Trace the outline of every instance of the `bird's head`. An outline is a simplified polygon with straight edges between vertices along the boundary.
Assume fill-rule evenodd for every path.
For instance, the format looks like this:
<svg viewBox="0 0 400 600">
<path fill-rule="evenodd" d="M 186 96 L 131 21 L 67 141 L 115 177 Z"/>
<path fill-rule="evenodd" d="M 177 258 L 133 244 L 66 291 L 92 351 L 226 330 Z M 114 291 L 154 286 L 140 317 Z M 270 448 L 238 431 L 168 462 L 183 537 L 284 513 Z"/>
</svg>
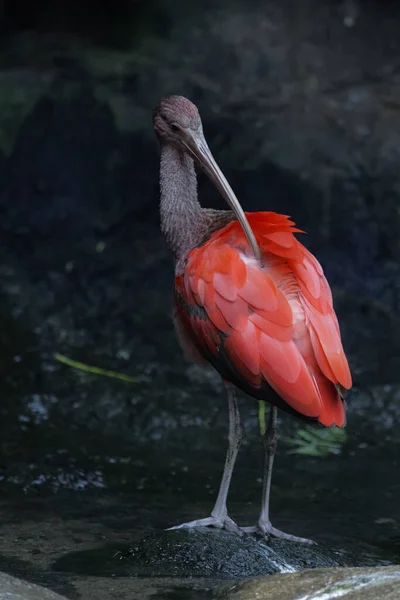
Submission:
<svg viewBox="0 0 400 600">
<path fill-rule="evenodd" d="M 163 98 L 153 111 L 153 126 L 161 144 L 174 146 L 189 155 L 207 175 L 221 193 L 241 224 L 257 258 L 261 256 L 256 240 L 245 215 L 232 189 L 216 162 L 205 139 L 201 119 L 197 107 L 185 97 L 179 96 L 170 96 Z"/>
<path fill-rule="evenodd" d="M 153 112 L 153 126 L 158 137 L 162 145 L 171 145 L 190 156 L 206 173 L 220 190 L 222 185 L 229 185 L 219 168 L 206 142 L 203 131 L 202 122 L 197 107 L 185 97 L 179 96 L 170 96 L 162 99 Z"/>
<path fill-rule="evenodd" d="M 163 98 L 153 111 L 153 124 L 155 131 L 161 142 L 175 145 L 187 151 L 187 147 L 190 143 L 192 139 L 203 135 L 201 119 L 197 108 L 194 104 L 184 97 L 180 96 L 171 96 Z"/>
</svg>

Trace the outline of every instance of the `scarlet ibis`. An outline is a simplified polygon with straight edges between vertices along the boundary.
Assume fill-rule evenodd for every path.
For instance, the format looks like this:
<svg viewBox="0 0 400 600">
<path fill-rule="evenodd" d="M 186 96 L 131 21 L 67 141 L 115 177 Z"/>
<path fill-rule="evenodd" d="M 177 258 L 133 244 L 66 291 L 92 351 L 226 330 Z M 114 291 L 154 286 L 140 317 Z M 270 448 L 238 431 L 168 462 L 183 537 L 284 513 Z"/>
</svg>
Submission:
<svg viewBox="0 0 400 600">
<path fill-rule="evenodd" d="M 318 261 L 293 235 L 301 232 L 287 216 L 271 212 L 245 213 L 206 143 L 198 108 L 185 97 L 171 96 L 163 99 L 153 111 L 153 124 L 161 146 L 160 181 L 160 204 L 161 228 L 175 262 L 174 323 L 179 339 L 190 358 L 213 365 L 226 383 L 229 406 L 229 445 L 217 500 L 209 517 L 188 522 L 173 528 L 218 527 L 239 533 L 252 532 L 303 542 L 311 541 L 282 532 L 270 524 L 269 503 L 272 470 L 277 441 L 276 426 L 278 408 L 310 422 L 317 422 L 328 427 L 334 425 L 342 427 L 345 423 L 344 391 L 352 386 L 350 370 L 342 345 L 338 321 L 333 307 L 331 290 Z M 256 527 L 240 528 L 227 514 L 227 496 L 242 434 L 237 398 L 237 389 L 271 405 L 264 441 L 265 457 L 261 513 Z M 202 168 L 223 196 L 230 209 L 222 211 L 202 208 L 198 202 L 195 163 Z"/>
</svg>

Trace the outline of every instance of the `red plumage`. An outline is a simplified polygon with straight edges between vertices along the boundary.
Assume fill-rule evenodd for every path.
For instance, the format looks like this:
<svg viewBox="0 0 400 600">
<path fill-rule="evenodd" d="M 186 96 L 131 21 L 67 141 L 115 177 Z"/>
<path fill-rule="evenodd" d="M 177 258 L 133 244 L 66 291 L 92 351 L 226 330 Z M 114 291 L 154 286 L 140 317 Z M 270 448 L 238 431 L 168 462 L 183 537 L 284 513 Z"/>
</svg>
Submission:
<svg viewBox="0 0 400 600">
<path fill-rule="evenodd" d="M 191 354 L 210 362 L 223 376 L 254 397 L 267 400 L 301 416 L 315 420 L 326 426 L 334 425 L 343 426 L 345 422 L 345 412 L 340 390 L 352 386 L 348 363 L 342 346 L 338 322 L 333 306 L 331 290 L 318 261 L 295 237 L 294 233 L 301 232 L 288 217 L 271 212 L 245 213 L 261 252 L 261 263 L 255 259 L 240 224 L 234 221 L 213 233 L 201 247 L 194 248 L 187 254 L 183 271 L 175 277 L 175 320 L 178 333 L 185 347 Z M 276 397 L 271 399 L 270 388 L 283 400 L 285 405 Z"/>
</svg>

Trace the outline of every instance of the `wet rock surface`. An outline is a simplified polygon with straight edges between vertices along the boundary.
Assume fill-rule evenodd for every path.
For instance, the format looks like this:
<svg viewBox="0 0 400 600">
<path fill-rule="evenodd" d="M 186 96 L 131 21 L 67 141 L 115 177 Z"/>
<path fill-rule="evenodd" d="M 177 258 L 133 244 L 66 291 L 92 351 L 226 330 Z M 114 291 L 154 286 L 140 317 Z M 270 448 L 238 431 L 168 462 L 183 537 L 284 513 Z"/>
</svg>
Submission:
<svg viewBox="0 0 400 600">
<path fill-rule="evenodd" d="M 395 600 L 399 599 L 400 579 L 400 569 L 396 567 L 384 567 L 386 568 L 333 569 L 320 569 L 276 577 L 261 578 L 227 586 L 225 590 L 219 590 L 215 597 L 236 600 L 293 600 L 332 600 L 343 597 L 347 600 Z"/>
<path fill-rule="evenodd" d="M 0 572 L 0 600 L 66 600 L 65 598 L 45 588 L 11 576 L 5 573 Z"/>
<path fill-rule="evenodd" d="M 362 564 L 362 559 L 321 546 L 311 546 L 288 542 L 283 540 L 273 540 L 267 543 L 258 538 L 251 536 L 240 537 L 232 533 L 203 528 L 186 531 L 169 531 L 159 532 L 139 540 L 126 550 L 112 548 L 75 553 L 63 558 L 53 565 L 54 570 L 80 572 L 93 575 L 104 575 L 140 577 L 175 577 L 179 578 L 198 577 L 221 578 L 242 578 L 265 574 L 293 572 L 303 569 L 330 566 L 341 566 L 351 564 Z"/>
<path fill-rule="evenodd" d="M 1 38 L 0 69 L 0 442 L 0 568 L 15 575 L 42 584 L 72 599 L 149 598 L 208 599 L 219 578 L 233 576 L 233 564 L 225 562 L 224 572 L 210 578 L 222 549 L 214 534 L 213 559 L 201 558 L 202 536 L 183 540 L 155 533 L 179 522 L 208 515 L 218 488 L 225 452 L 227 413 L 220 379 L 184 362 L 173 332 L 170 310 L 172 265 L 158 228 L 158 150 L 151 126 L 151 107 L 166 93 L 184 93 L 199 104 L 209 145 L 247 210 L 276 210 L 290 215 L 310 234 L 304 241 L 322 262 L 331 284 L 356 387 L 349 397 L 347 437 L 327 453 L 319 453 L 314 445 L 292 445 L 302 426 L 283 415 L 272 493 L 272 518 L 276 527 L 317 540 L 321 546 L 309 552 L 313 563 L 383 565 L 400 562 L 399 462 L 400 374 L 399 122 L 398 8 L 392 3 L 373 4 L 308 2 L 296 8 L 288 2 L 214 4 L 192 13 L 177 1 L 159 12 L 159 30 L 145 13 L 103 31 L 118 31 L 117 42 L 103 44 L 90 37 L 27 29 Z M 238 524 L 255 524 L 261 495 L 262 449 L 258 441 L 257 404 L 243 398 L 240 403 L 247 436 L 233 480 L 229 508 Z M 58 363 L 55 353 L 132 376 L 134 384 L 97 376 Z M 201 176 L 198 187 L 204 206 L 223 207 L 216 193 Z M 273 541 L 272 550 L 298 568 L 308 567 L 306 558 L 289 556 Z M 243 551 L 252 558 L 258 547 L 248 539 Z M 134 35 L 121 36 L 134 21 Z M 255 569 L 253 558 L 242 569 Z M 155 580 L 159 571 L 171 578 Z M 138 546 L 137 555 L 125 553 Z"/>
</svg>

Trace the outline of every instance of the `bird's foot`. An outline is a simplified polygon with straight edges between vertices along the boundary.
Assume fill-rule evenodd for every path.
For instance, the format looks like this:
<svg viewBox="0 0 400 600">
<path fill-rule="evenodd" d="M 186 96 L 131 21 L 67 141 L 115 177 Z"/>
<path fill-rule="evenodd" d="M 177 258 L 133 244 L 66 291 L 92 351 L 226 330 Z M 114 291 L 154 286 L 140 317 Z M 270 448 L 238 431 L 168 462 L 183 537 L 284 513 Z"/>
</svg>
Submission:
<svg viewBox="0 0 400 600">
<path fill-rule="evenodd" d="M 212 516 L 206 518 L 195 520 L 171 527 L 166 530 L 189 529 L 194 529 L 200 527 L 210 527 L 218 529 L 223 529 L 241 536 L 243 535 L 243 531 L 228 515 L 222 516 L 214 516 L 210 515 Z"/>
<path fill-rule="evenodd" d="M 273 527 L 269 521 L 259 521 L 258 525 L 251 527 L 243 527 L 242 530 L 245 533 L 256 534 L 269 539 L 269 538 L 273 537 L 281 539 L 285 539 L 294 542 L 313 545 L 317 543 L 309 539 L 296 536 L 284 532 L 280 530 Z"/>
</svg>

